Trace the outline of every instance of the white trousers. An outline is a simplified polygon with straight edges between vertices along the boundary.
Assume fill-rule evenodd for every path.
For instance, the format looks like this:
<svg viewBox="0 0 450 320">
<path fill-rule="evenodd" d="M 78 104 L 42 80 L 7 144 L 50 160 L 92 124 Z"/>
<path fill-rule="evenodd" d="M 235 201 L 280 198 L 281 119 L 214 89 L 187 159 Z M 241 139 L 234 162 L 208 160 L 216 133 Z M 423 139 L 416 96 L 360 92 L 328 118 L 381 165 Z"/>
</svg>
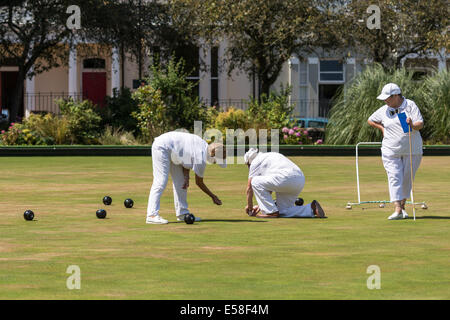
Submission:
<svg viewBox="0 0 450 320">
<path fill-rule="evenodd" d="M 251 183 L 254 194 L 258 204 L 262 212 L 267 214 L 279 211 L 280 217 L 289 218 L 300 217 L 304 218 L 307 217 L 309 218 L 314 216 L 310 203 L 303 206 L 296 206 L 295 201 L 305 185 L 305 176 L 296 174 L 288 176 L 282 175 L 259 176 L 253 177 Z M 276 206 L 271 194 L 272 192 L 276 192 Z"/>
<path fill-rule="evenodd" d="M 153 181 L 150 191 L 147 212 L 147 216 L 159 214 L 160 206 L 160 199 L 166 187 L 170 173 L 173 183 L 174 204 L 176 215 L 178 216 L 189 213 L 187 199 L 187 189 L 183 189 L 184 180 L 183 167 L 175 164 L 171 161 L 170 152 L 157 144 L 152 146 Z"/>
<path fill-rule="evenodd" d="M 404 199 L 409 199 L 412 187 L 410 159 L 409 155 L 397 156 L 387 156 L 383 155 L 382 158 L 383 164 L 387 174 L 389 186 L 390 198 L 390 202 L 396 201 L 400 201 Z M 415 175 L 415 174 L 421 163 L 422 155 L 412 155 L 413 180 Z"/>
</svg>

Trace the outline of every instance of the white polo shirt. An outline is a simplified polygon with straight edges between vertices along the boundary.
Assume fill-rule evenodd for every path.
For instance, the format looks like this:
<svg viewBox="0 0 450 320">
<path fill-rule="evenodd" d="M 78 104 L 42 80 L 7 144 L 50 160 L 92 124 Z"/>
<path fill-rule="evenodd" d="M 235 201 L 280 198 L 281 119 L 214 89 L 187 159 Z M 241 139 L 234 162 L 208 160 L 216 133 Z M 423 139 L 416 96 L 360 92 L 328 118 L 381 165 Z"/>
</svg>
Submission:
<svg viewBox="0 0 450 320">
<path fill-rule="evenodd" d="M 259 152 L 257 156 L 252 160 L 249 170 L 249 178 L 257 176 L 261 176 L 272 175 L 276 174 L 279 175 L 288 176 L 298 174 L 303 175 L 303 173 L 299 167 L 285 156 L 279 153 L 273 152 L 263 153 Z"/>
<path fill-rule="evenodd" d="M 387 105 L 384 105 L 373 113 L 368 120 L 382 124 L 384 128 L 384 136 L 382 142 L 382 146 L 381 150 L 383 155 L 390 156 L 409 155 L 409 134 L 404 132 L 397 114 L 394 108 L 392 108 Z M 423 121 L 423 119 L 419 109 L 414 101 L 404 98 L 402 105 L 398 109 L 398 113 L 405 112 L 406 116 L 411 118 L 413 123 L 419 121 Z M 415 130 L 411 131 L 412 154 L 417 155 L 423 154 L 422 145 L 423 147 L 422 139 L 419 131 Z"/>
<path fill-rule="evenodd" d="M 198 177 L 203 177 L 206 166 L 208 143 L 196 135 L 183 132 L 172 131 L 163 134 L 156 138 L 154 143 L 166 150 L 170 151 L 171 160 L 174 164 L 181 165 L 187 169 L 192 169 Z"/>
</svg>

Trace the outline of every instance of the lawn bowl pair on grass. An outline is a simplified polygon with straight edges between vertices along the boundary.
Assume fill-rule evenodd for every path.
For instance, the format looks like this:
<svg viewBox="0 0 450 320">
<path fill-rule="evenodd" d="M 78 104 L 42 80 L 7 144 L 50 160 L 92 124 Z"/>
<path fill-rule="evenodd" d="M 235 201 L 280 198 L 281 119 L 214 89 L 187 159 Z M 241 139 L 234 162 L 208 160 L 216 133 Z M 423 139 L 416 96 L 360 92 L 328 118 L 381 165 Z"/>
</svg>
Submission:
<svg viewBox="0 0 450 320">
<path fill-rule="evenodd" d="M 193 224 L 195 221 L 195 216 L 192 214 L 187 214 L 184 216 L 184 220 L 186 224 Z M 106 210 L 102 209 L 98 209 L 100 210 L 97 210 L 96 214 L 99 219 L 102 219 L 106 217 Z M 125 207 L 130 208 L 132 207 L 134 203 L 132 199 L 126 199 L 124 202 Z M 111 197 L 107 196 L 106 195 L 103 199 L 104 204 L 109 206 L 112 202 L 112 201 Z"/>
<path fill-rule="evenodd" d="M 107 214 L 106 210 L 102 209 L 100 209 L 96 211 L 96 214 L 97 218 L 102 219 L 104 219 L 105 218 Z M 132 199 L 128 198 L 124 200 L 124 206 L 127 208 L 132 208 L 134 204 L 134 202 Z M 105 196 L 103 199 L 103 203 L 106 205 L 111 205 L 112 203 L 112 198 L 109 196 Z"/>
<path fill-rule="evenodd" d="M 124 206 L 127 208 L 132 208 L 134 204 L 134 201 L 132 199 L 126 198 L 124 202 Z M 112 198 L 109 196 L 105 196 L 103 199 L 103 203 L 106 205 L 111 205 L 112 203 Z"/>
</svg>

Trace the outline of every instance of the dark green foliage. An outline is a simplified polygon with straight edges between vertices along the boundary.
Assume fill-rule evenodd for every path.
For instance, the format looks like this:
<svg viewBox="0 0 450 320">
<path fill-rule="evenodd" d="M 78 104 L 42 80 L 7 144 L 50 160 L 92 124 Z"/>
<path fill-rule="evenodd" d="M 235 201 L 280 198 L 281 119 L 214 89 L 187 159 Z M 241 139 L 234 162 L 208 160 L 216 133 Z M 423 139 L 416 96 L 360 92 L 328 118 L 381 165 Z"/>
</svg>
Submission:
<svg viewBox="0 0 450 320">
<path fill-rule="evenodd" d="M 106 96 L 106 106 L 96 108 L 102 119 L 101 124 L 102 128 L 108 125 L 114 128 L 121 128 L 125 131 L 132 132 L 136 135 L 138 131 L 136 118 L 132 117 L 132 112 L 138 111 L 138 105 L 136 101 L 132 99 L 132 94 L 130 89 L 125 87 L 120 90 L 114 89 L 113 96 Z"/>
</svg>

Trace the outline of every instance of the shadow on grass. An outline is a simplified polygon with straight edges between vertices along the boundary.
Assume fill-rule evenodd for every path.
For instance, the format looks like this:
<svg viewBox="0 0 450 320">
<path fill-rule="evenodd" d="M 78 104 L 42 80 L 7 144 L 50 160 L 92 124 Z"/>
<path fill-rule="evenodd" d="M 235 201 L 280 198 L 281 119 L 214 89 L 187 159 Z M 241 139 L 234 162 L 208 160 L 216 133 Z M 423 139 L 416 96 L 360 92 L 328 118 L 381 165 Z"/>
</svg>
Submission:
<svg viewBox="0 0 450 320">
<path fill-rule="evenodd" d="M 446 219 L 450 219 L 450 216 L 416 216 L 416 219 L 444 219 L 444 220 Z M 408 218 L 413 219 L 411 216 Z"/>
<path fill-rule="evenodd" d="M 203 219 L 197 223 L 210 222 L 266 222 L 268 221 L 256 220 L 251 220 L 233 219 Z M 183 221 L 179 221 L 179 222 L 184 223 Z"/>
</svg>

